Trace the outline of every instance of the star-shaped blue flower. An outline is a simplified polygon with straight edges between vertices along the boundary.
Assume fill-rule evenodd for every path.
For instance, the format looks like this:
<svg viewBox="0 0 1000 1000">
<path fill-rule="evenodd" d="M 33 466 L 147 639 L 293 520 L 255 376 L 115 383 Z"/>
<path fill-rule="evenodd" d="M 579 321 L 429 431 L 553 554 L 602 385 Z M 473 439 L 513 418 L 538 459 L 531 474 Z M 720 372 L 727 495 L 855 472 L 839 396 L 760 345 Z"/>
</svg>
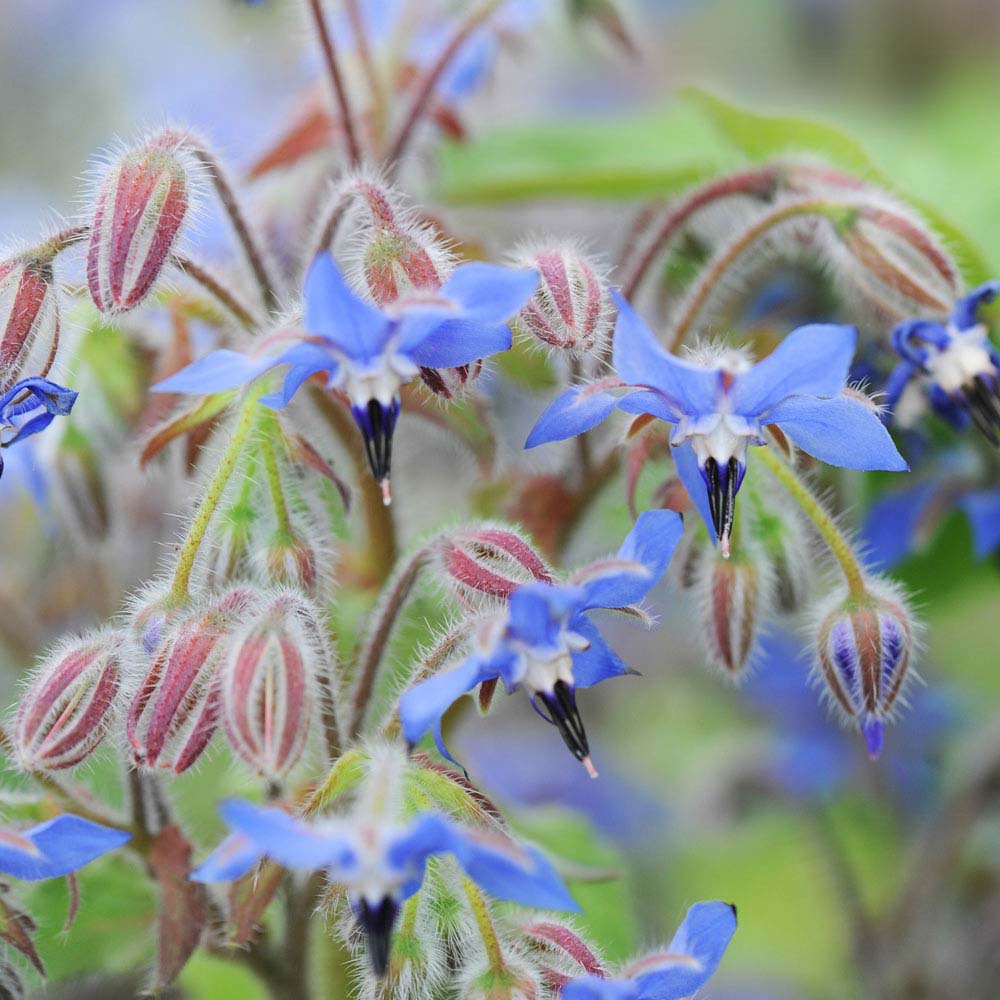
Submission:
<svg viewBox="0 0 1000 1000">
<path fill-rule="evenodd" d="M 48 879 L 66 875 L 84 866 L 102 855 L 123 845 L 131 839 L 131 835 L 124 831 L 107 827 L 72 814 L 63 814 L 24 831 L 16 832 L 6 830 L 0 831 L 0 872 L 13 877 L 31 881 Z"/>
<path fill-rule="evenodd" d="M 625 608 L 640 603 L 664 573 L 684 528 L 679 515 L 669 510 L 643 512 L 614 559 L 590 565 L 566 584 L 528 583 L 513 590 L 508 607 L 477 638 L 476 649 L 460 666 L 420 682 L 403 694 L 398 708 L 404 736 L 412 746 L 433 729 L 440 751 L 448 757 L 440 733 L 441 717 L 455 700 L 485 681 L 501 678 L 509 694 L 523 686 L 539 714 L 557 727 L 568 748 L 594 777 L 586 734 L 576 705 L 575 688 L 590 687 L 606 679 L 632 672 L 605 641 L 586 613 L 599 608 Z"/>
<path fill-rule="evenodd" d="M 155 386 L 154 391 L 199 394 L 227 391 L 248 383 L 278 365 L 289 365 L 281 390 L 260 400 L 275 409 L 283 408 L 308 378 L 318 372 L 328 373 L 328 388 L 342 390 L 350 399 L 353 414 L 364 437 L 369 462 L 387 500 L 392 438 L 400 407 L 399 389 L 424 367 L 434 369 L 461 366 L 510 348 L 512 335 L 505 321 L 522 307 L 537 287 L 538 272 L 476 262 L 459 265 L 439 290 L 418 289 L 384 310 L 358 297 L 346 283 L 329 252 L 317 256 L 305 280 L 305 332 L 294 345 L 275 357 L 259 357 L 218 349 Z"/>
<path fill-rule="evenodd" d="M 858 396 L 844 392 L 857 334 L 850 326 L 818 324 L 801 327 L 791 332 L 769 356 L 752 366 L 737 353 L 721 354 L 710 363 L 694 363 L 667 353 L 621 295 L 612 292 L 619 310 L 612 358 L 618 379 L 570 388 L 550 405 L 528 437 L 526 448 L 574 436 L 594 427 L 616 409 L 632 414 L 648 414 L 676 425 L 670 441 L 677 471 L 713 537 L 727 550 L 734 514 L 734 501 L 745 474 L 748 445 L 765 445 L 763 427 L 777 425 L 804 451 L 827 463 L 847 468 L 904 471 L 907 467 L 873 408 Z"/>
<path fill-rule="evenodd" d="M 978 307 L 993 300 L 1000 291 L 1000 282 L 991 280 L 957 301 L 947 322 L 924 319 L 913 319 L 902 322 L 893 330 L 893 346 L 902 359 L 885 384 L 887 399 L 897 423 L 906 427 L 922 408 L 921 394 L 925 394 L 933 409 L 960 431 L 972 424 L 993 444 L 1000 444 L 1000 357 L 990 340 L 987 327 L 978 321 Z"/>
<path fill-rule="evenodd" d="M 6 448 L 44 430 L 56 416 L 64 416 L 69 414 L 77 398 L 77 392 L 40 377 L 31 377 L 18 382 L 0 396 L 0 448 Z M 0 476 L 3 470 L 3 462 L 0 456 Z"/>
<path fill-rule="evenodd" d="M 579 909 L 550 863 L 538 850 L 516 844 L 498 832 L 466 828 L 437 813 L 424 813 L 403 827 L 353 819 L 311 823 L 293 817 L 278 808 L 264 808 L 232 799 L 221 806 L 221 813 L 233 832 L 189 877 L 200 882 L 228 881 L 244 876 L 263 855 L 293 869 L 325 870 L 330 881 L 345 886 L 355 917 L 367 936 L 370 958 L 376 974 L 384 975 L 388 967 L 392 929 L 401 903 L 420 890 L 429 856 L 450 853 L 471 879 L 496 898 L 540 908 L 573 911 Z"/>
<path fill-rule="evenodd" d="M 693 905 L 665 951 L 640 958 L 624 969 L 620 978 L 589 976 L 572 979 L 563 985 L 560 995 L 563 1000 L 684 1000 L 699 991 L 715 972 L 736 929 L 737 921 L 735 907 L 721 902 L 701 902 Z"/>
</svg>

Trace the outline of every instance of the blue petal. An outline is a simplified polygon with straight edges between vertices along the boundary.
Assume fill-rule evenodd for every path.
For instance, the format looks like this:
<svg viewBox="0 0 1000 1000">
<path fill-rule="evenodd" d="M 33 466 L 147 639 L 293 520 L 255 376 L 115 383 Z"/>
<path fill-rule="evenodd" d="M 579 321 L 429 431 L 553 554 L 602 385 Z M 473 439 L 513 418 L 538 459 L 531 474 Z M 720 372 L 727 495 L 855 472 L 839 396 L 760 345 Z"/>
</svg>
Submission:
<svg viewBox="0 0 1000 1000">
<path fill-rule="evenodd" d="M 613 363 L 618 376 L 629 385 L 653 387 L 661 393 L 680 414 L 697 414 L 714 412 L 721 389 L 721 375 L 719 371 L 679 359 L 666 351 L 626 300 L 615 290 L 611 294 L 618 310 L 613 347 Z"/>
<path fill-rule="evenodd" d="M 626 571 L 601 576 L 584 584 L 586 608 L 614 608 L 639 603 L 664 574 L 683 532 L 683 521 L 678 513 L 667 510 L 650 510 L 642 513 L 617 553 L 616 559 L 625 562 L 638 563 L 645 567 L 645 572 Z"/>
<path fill-rule="evenodd" d="M 348 286 L 330 254 L 326 251 L 317 256 L 307 275 L 304 289 L 305 305 L 305 327 L 309 333 L 320 335 L 344 352 L 351 360 L 368 363 L 381 353 L 394 326 L 394 322 L 374 306 L 358 297 Z"/>
<path fill-rule="evenodd" d="M 486 324 L 499 324 L 509 319 L 525 305 L 538 286 L 540 278 L 538 272 L 532 269 L 515 269 L 482 262 L 472 262 L 458 266 L 440 290 L 441 295 L 459 304 L 467 319 Z"/>
<path fill-rule="evenodd" d="M 564 984 L 559 995 L 562 1000 L 640 1000 L 639 988 L 635 980 L 605 979 L 594 976 L 586 976 L 573 979 Z"/>
<path fill-rule="evenodd" d="M 736 929 L 736 912 L 733 906 L 720 902 L 701 902 L 692 906 L 667 949 L 668 953 L 684 955 L 694 960 L 695 964 L 679 963 L 673 967 L 662 968 L 637 976 L 636 981 L 640 988 L 639 996 L 652 1000 L 684 1000 L 702 987 L 715 972 Z"/>
<path fill-rule="evenodd" d="M 618 399 L 609 393 L 598 391 L 587 385 L 579 385 L 567 390 L 554 400 L 538 420 L 525 442 L 525 448 L 529 449 L 539 445 L 576 436 L 592 428 L 605 419 L 618 406 Z"/>
<path fill-rule="evenodd" d="M 937 492 L 938 486 L 935 482 L 923 482 L 912 488 L 892 493 L 882 498 L 873 505 L 866 517 L 861 534 L 864 550 L 873 566 L 882 569 L 889 569 L 904 558 L 913 550 L 916 533 L 925 511 Z"/>
<path fill-rule="evenodd" d="M 667 422 L 676 423 L 682 416 L 668 400 L 657 391 L 641 389 L 631 392 L 618 400 L 618 408 L 623 412 L 636 415 L 648 414 Z"/>
<path fill-rule="evenodd" d="M 38 854 L 20 849 L 8 843 L 0 842 L 0 872 L 26 880 L 41 880 L 65 875 L 82 867 L 104 854 L 121 846 L 131 839 L 131 835 L 124 831 L 107 827 L 71 814 L 63 814 L 20 834 L 35 845 Z"/>
<path fill-rule="evenodd" d="M 842 395 L 828 399 L 819 399 L 807 396 L 791 396 L 768 413 L 766 423 L 778 424 L 805 452 L 826 463 L 845 468 L 869 470 L 907 471 L 908 467 L 876 413 L 863 402 Z"/>
<path fill-rule="evenodd" d="M 255 359 L 231 350 L 223 349 L 212 352 L 152 387 L 152 391 L 164 393 L 207 394 L 230 390 L 249 383 L 280 362 L 275 358 Z"/>
<path fill-rule="evenodd" d="M 207 883 L 237 880 L 250 871 L 263 856 L 262 852 L 253 841 L 241 834 L 229 834 L 201 865 L 190 873 L 189 878 L 193 881 Z"/>
<path fill-rule="evenodd" d="M 260 402 L 267 407 L 277 410 L 284 408 L 307 379 L 317 372 L 330 372 L 331 376 L 339 367 L 337 362 L 326 349 L 315 344 L 303 343 L 291 348 L 278 358 L 274 364 L 287 363 L 292 366 L 286 374 L 281 390 L 261 397 Z"/>
<path fill-rule="evenodd" d="M 773 352 L 746 372 L 736 376 L 729 395 L 734 413 L 757 418 L 789 396 L 802 394 L 823 397 L 834 396 L 844 387 L 856 346 L 857 332 L 852 326 L 826 324 L 811 324 L 792 331 Z"/>
<path fill-rule="evenodd" d="M 981 304 L 992 302 L 1000 291 L 1000 281 L 990 281 L 981 285 L 964 297 L 956 301 L 951 317 L 952 321 L 958 330 L 965 330 L 975 326 L 978 321 L 977 312 Z"/>
<path fill-rule="evenodd" d="M 37 403 L 45 407 L 51 414 L 63 416 L 68 415 L 71 411 L 78 395 L 76 391 L 62 386 L 45 378 L 34 376 L 19 381 L 5 394 L 1 405 L 5 405 L 7 400 L 14 398 L 23 391 L 27 390 L 32 393 Z"/>
<path fill-rule="evenodd" d="M 706 486 L 702 477 L 697 457 L 689 443 L 677 446 L 671 446 L 671 452 L 677 473 L 687 492 L 691 501 L 705 523 L 710 539 L 714 544 L 718 539 L 713 524 Z"/>
<path fill-rule="evenodd" d="M 432 326 L 421 341 L 417 342 L 405 332 L 409 321 L 403 320 L 399 352 L 406 354 L 418 365 L 431 368 L 443 368 L 461 366 L 509 349 L 512 342 L 511 328 L 503 324 L 489 324 L 464 318 L 454 318 Z"/>
<path fill-rule="evenodd" d="M 404 737 L 413 746 L 429 731 L 438 726 L 441 718 L 447 710 L 457 699 L 493 674 L 486 665 L 482 657 L 474 654 L 453 670 L 436 674 L 405 691 L 399 702 L 399 716 Z"/>
<path fill-rule="evenodd" d="M 1000 546 L 1000 491 L 967 492 L 960 500 L 959 504 L 969 519 L 973 532 L 975 552 L 977 558 L 984 558 Z"/>
<path fill-rule="evenodd" d="M 607 679 L 637 673 L 624 663 L 604 639 L 596 625 L 585 618 L 581 617 L 573 621 L 571 627 L 573 631 L 583 636 L 591 643 L 586 650 L 572 653 L 574 686 L 578 688 L 591 687 Z"/>
</svg>

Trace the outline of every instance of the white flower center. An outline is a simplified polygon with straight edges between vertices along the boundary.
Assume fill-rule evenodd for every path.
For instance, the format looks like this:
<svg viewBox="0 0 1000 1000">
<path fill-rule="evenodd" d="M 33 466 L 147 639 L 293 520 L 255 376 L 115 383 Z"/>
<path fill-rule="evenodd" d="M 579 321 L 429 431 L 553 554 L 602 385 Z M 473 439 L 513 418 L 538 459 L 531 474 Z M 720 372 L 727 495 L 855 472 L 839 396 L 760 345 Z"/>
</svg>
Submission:
<svg viewBox="0 0 1000 1000">
<path fill-rule="evenodd" d="M 949 325 L 948 330 L 948 343 L 942 350 L 928 344 L 929 356 L 925 364 L 930 378 L 946 392 L 952 394 L 981 374 L 995 374 L 996 370 L 991 356 L 987 328 L 980 324 L 962 332 Z"/>
</svg>

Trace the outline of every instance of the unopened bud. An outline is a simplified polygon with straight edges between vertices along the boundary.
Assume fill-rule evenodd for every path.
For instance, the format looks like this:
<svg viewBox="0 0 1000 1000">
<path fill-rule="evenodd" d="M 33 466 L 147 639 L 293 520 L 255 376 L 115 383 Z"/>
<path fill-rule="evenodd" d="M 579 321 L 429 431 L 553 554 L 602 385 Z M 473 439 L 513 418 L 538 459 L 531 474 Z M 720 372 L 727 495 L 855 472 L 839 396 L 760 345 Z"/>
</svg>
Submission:
<svg viewBox="0 0 1000 1000">
<path fill-rule="evenodd" d="M 222 669 L 222 700 L 226 732 L 232 747 L 241 758 L 263 776 L 272 780 L 283 777 L 299 762 L 306 744 L 316 705 L 316 674 L 327 672 L 323 649 L 314 639 L 320 628 L 318 614 L 312 606 L 293 594 L 279 594 L 263 609 L 261 619 L 246 627 L 234 636 Z"/>
<path fill-rule="evenodd" d="M 437 551 L 447 581 L 461 598 L 473 598 L 483 595 L 498 598 L 507 598 L 515 588 L 532 581 L 552 582 L 552 576 L 542 557 L 524 537 L 508 528 L 484 525 L 461 528 L 443 535 L 438 543 Z"/>
<path fill-rule="evenodd" d="M 516 965 L 507 957 L 498 968 L 494 962 L 487 967 L 473 968 L 467 973 L 468 979 L 460 994 L 463 1000 L 536 1000 L 543 995 L 543 986 L 539 975 L 534 971 L 520 965 Z"/>
<path fill-rule="evenodd" d="M 190 200 L 191 169 L 183 135 L 167 128 L 139 147 L 126 151 L 110 166 L 99 188 L 91 229 L 87 260 L 87 279 L 92 299 L 103 314 L 110 315 L 125 312 L 139 305 L 149 292 L 167 264 L 187 214 Z"/>
<path fill-rule="evenodd" d="M 13 728 L 12 738 L 19 765 L 26 771 L 60 770 L 80 763 L 96 749 L 108 731 L 120 682 L 120 638 L 113 633 L 102 631 L 48 657 L 35 674 L 28 690 L 21 700 Z"/>
<path fill-rule="evenodd" d="M 613 312 L 608 294 L 606 281 L 590 261 L 575 247 L 563 247 L 526 253 L 519 258 L 519 264 L 537 269 L 541 275 L 540 286 L 518 317 L 523 328 L 537 339 L 550 346 L 579 353 L 589 352 L 606 340 L 611 328 Z"/>
<path fill-rule="evenodd" d="M 59 311 L 51 259 L 25 254 L 0 262 L 0 394 L 6 392 L 24 377 L 45 376 L 49 371 L 55 358 L 59 340 Z"/>
<path fill-rule="evenodd" d="M 915 623 L 904 599 L 883 580 L 867 581 L 864 599 L 858 600 L 843 594 L 838 595 L 832 609 L 821 615 L 816 639 L 818 667 L 834 704 L 845 716 L 855 721 L 865 739 L 870 755 L 874 758 L 880 755 L 883 743 L 885 721 L 891 714 L 908 676 L 914 645 Z"/>
<path fill-rule="evenodd" d="M 315 548 L 300 535 L 289 531 L 279 531 L 273 535 L 267 545 L 258 550 L 255 554 L 260 563 L 262 571 L 270 582 L 292 586 L 308 594 L 313 594 L 316 589 L 320 558 Z"/>
<path fill-rule="evenodd" d="M 436 395 L 448 400 L 461 398 L 481 375 L 483 370 L 483 361 L 480 359 L 468 364 L 451 368 L 435 369 L 420 367 L 420 376 L 425 386 Z"/>
<path fill-rule="evenodd" d="M 205 609 L 192 614 L 170 629 L 156 652 L 152 665 L 134 696 L 128 713 L 126 728 L 136 766 L 168 768 L 179 774 L 188 769 L 204 751 L 215 731 L 220 717 L 219 666 L 229 651 L 233 630 L 256 604 L 256 596 L 248 588 L 236 588 Z"/>
</svg>

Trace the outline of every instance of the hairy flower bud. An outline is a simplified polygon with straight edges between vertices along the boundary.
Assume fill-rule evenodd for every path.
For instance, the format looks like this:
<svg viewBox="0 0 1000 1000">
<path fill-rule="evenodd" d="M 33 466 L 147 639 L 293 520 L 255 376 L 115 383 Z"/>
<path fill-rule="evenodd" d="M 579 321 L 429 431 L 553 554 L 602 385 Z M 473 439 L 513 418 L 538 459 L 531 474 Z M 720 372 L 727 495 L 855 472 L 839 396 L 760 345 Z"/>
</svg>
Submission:
<svg viewBox="0 0 1000 1000">
<path fill-rule="evenodd" d="M 19 765 L 26 771 L 59 770 L 80 763 L 96 749 L 107 733 L 120 683 L 120 638 L 112 632 L 100 632 L 51 654 L 39 667 L 19 705 L 13 728 L 12 739 Z"/>
<path fill-rule="evenodd" d="M 297 764 L 305 748 L 316 706 L 316 674 L 327 672 L 324 651 L 314 639 L 320 629 L 318 611 L 293 593 L 282 593 L 271 600 L 258 618 L 234 636 L 221 671 L 223 715 L 229 742 L 238 755 L 261 775 L 272 780 L 283 777 Z"/>
<path fill-rule="evenodd" d="M 447 582 L 461 599 L 472 599 L 485 595 L 496 598 L 507 598 L 516 587 L 533 580 L 552 582 L 552 576 L 543 559 L 525 538 L 510 529 L 486 524 L 460 528 L 441 537 L 437 545 L 437 552 Z"/>
<path fill-rule="evenodd" d="M 168 768 L 179 774 L 191 766 L 206 748 L 217 726 L 220 714 L 218 670 L 229 649 L 233 631 L 239 622 L 254 610 L 256 596 L 248 588 L 235 588 L 206 609 L 193 613 L 168 630 L 154 656 L 153 662 L 132 701 L 127 718 L 126 728 L 136 766 Z"/>
<path fill-rule="evenodd" d="M 0 262 L 0 395 L 10 389 L 23 377 L 46 376 L 55 358 L 59 340 L 59 311 L 51 258 L 24 254 Z"/>
<path fill-rule="evenodd" d="M 498 968 L 495 961 L 477 966 L 473 964 L 465 973 L 465 982 L 460 993 L 463 1000 L 537 1000 L 544 995 L 540 974 L 520 964 L 516 964 L 507 956 Z"/>
<path fill-rule="evenodd" d="M 889 717 L 907 679 L 914 647 L 915 623 L 904 599 L 883 580 L 867 581 L 865 597 L 859 601 L 840 593 L 832 607 L 820 616 L 816 638 L 818 669 L 834 704 L 845 716 L 855 721 L 864 737 L 870 754 L 875 759 L 881 752 L 884 735 L 884 722 Z"/>
<path fill-rule="evenodd" d="M 301 535 L 285 531 L 279 531 L 272 536 L 266 546 L 256 552 L 262 571 L 269 581 L 278 584 L 285 584 L 296 587 L 308 594 L 314 594 L 317 585 L 319 556 L 315 548 Z"/>
<path fill-rule="evenodd" d="M 420 377 L 425 386 L 436 395 L 448 400 L 461 398 L 469 388 L 480 376 L 483 370 L 483 361 L 479 359 L 473 363 L 456 367 L 441 369 L 420 367 Z"/>
<path fill-rule="evenodd" d="M 87 281 L 93 301 L 104 315 L 113 315 L 135 308 L 149 293 L 168 262 L 189 208 L 192 171 L 185 148 L 184 135 L 166 128 L 140 146 L 127 150 L 113 162 L 103 178 L 97 196 L 87 257 Z"/>
<path fill-rule="evenodd" d="M 559 247 L 520 254 L 518 264 L 539 270 L 541 282 L 533 297 L 517 317 L 524 329 L 539 340 L 550 346 L 579 353 L 589 352 L 604 341 L 611 329 L 613 312 L 607 290 L 607 283 L 594 266 L 576 247 Z"/>
</svg>

